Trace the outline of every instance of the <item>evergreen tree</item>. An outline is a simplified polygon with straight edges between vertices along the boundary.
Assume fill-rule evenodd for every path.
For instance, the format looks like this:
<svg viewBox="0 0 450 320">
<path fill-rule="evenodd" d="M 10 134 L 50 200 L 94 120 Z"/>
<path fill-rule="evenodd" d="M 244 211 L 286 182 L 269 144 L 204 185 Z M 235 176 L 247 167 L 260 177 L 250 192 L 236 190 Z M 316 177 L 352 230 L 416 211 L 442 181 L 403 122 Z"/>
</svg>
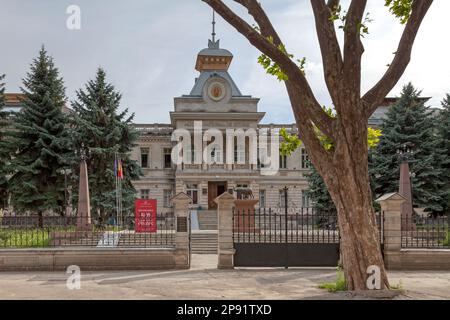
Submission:
<svg viewBox="0 0 450 320">
<path fill-rule="evenodd" d="M 6 207 L 7 197 L 7 172 L 6 167 L 9 160 L 9 154 L 6 141 L 6 129 L 7 113 L 2 110 L 5 104 L 5 100 L 4 93 L 5 90 L 3 81 L 5 76 L 0 74 L 0 209 Z"/>
<path fill-rule="evenodd" d="M 438 130 L 442 143 L 442 148 L 443 148 L 446 160 L 442 165 L 447 179 L 447 183 L 445 188 L 448 192 L 447 197 L 443 199 L 443 203 L 444 211 L 450 216 L 450 94 L 447 94 L 445 98 L 442 103 L 443 110 L 439 114 L 437 123 L 438 125 Z"/>
<path fill-rule="evenodd" d="M 33 60 L 30 71 L 23 81 L 24 86 L 21 90 L 25 96 L 23 101 L 24 107 L 14 118 L 14 129 L 11 134 L 10 142 L 15 151 L 11 164 L 12 176 L 9 182 L 9 188 L 12 204 L 15 210 L 21 212 L 26 211 L 37 212 L 41 218 L 45 211 L 61 212 L 64 205 L 64 176 L 60 171 L 66 167 L 70 148 L 70 136 L 65 128 L 67 120 L 63 112 L 66 100 L 64 84 L 55 65 L 43 46 L 37 58 Z"/>
<path fill-rule="evenodd" d="M 136 191 L 131 182 L 140 178 L 141 172 L 138 163 L 130 159 L 130 153 L 139 135 L 131 125 L 134 114 L 128 117 L 128 109 L 119 113 L 121 94 L 116 91 L 113 85 L 106 82 L 105 70 L 99 69 L 94 80 L 89 80 L 84 89 L 77 91 L 77 101 L 73 102 L 73 108 L 75 112 L 72 119 L 74 133 L 75 147 L 80 148 L 84 145 L 89 151 L 89 156 L 87 161 L 88 169 L 92 212 L 97 214 L 104 220 L 108 214 L 113 214 L 116 210 L 116 188 L 115 153 L 119 154 L 123 164 L 122 196 L 123 202 L 122 206 L 125 213 L 133 208 L 136 195 Z M 77 164 L 74 170 L 79 170 Z M 76 194 L 74 200 L 76 201 Z"/>
<path fill-rule="evenodd" d="M 327 214 L 333 214 L 337 212 L 333 201 L 332 200 L 327 188 L 322 178 L 317 171 L 312 165 L 310 171 L 311 172 L 306 175 L 309 186 L 308 194 L 314 204 L 314 206 L 317 210 L 319 212 Z"/>
<path fill-rule="evenodd" d="M 400 159 L 396 152 L 401 147 L 406 144 L 412 144 L 414 153 L 409 159 L 412 176 L 413 201 L 415 206 L 425 208 L 428 213 L 441 214 L 444 209 L 442 205 L 443 198 L 446 196 L 444 172 L 442 165 L 446 160 L 439 137 L 436 133 L 432 112 L 428 110 L 420 96 L 421 92 L 414 88 L 412 84 L 408 84 L 403 89 L 401 97 L 388 111 L 387 117 L 381 127 L 383 135 L 377 148 L 373 155 L 373 161 L 372 174 L 376 177 L 375 186 L 375 192 L 377 196 L 392 192 L 399 192 L 399 175 Z"/>
</svg>

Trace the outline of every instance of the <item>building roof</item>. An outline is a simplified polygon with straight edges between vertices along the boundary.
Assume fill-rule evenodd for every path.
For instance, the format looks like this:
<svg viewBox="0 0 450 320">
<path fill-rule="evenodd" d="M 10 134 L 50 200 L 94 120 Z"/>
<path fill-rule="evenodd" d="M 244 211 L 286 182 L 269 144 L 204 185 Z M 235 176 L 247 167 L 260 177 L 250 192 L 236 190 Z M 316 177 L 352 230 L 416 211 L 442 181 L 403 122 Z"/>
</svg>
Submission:
<svg viewBox="0 0 450 320">
<path fill-rule="evenodd" d="M 398 97 L 386 97 L 383 102 L 375 111 L 369 119 L 368 122 L 369 126 L 374 127 L 379 127 L 383 122 L 386 119 L 389 108 L 397 102 L 400 98 Z M 416 100 L 419 102 L 424 103 L 428 102 L 431 98 L 432 97 L 420 97 Z"/>
<path fill-rule="evenodd" d="M 18 113 L 24 106 L 23 100 L 25 99 L 25 95 L 22 93 L 5 93 L 5 104 L 4 111 L 7 112 Z M 66 114 L 70 114 L 74 111 L 66 105 L 62 107 L 62 112 Z"/>
<path fill-rule="evenodd" d="M 231 93 L 233 97 L 241 97 L 243 96 L 241 92 L 227 71 L 203 71 L 197 79 L 196 78 L 195 84 L 189 95 L 190 96 L 202 96 L 204 86 L 208 79 L 212 77 L 221 77 L 229 83 L 231 87 Z"/>
<path fill-rule="evenodd" d="M 209 39 L 208 47 L 200 51 L 198 55 L 201 56 L 214 56 L 229 57 L 233 57 L 233 54 L 229 51 L 225 49 L 221 49 L 220 46 L 220 40 L 213 42 Z"/>
</svg>

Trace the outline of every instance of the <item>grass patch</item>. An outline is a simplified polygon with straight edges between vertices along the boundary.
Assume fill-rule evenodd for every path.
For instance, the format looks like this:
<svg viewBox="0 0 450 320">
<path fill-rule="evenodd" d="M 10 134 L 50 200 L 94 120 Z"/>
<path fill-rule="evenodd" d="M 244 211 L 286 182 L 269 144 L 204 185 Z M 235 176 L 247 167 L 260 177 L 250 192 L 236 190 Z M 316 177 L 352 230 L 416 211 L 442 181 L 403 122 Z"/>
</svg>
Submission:
<svg viewBox="0 0 450 320">
<path fill-rule="evenodd" d="M 338 267 L 337 272 L 337 277 L 335 281 L 334 282 L 326 283 L 319 285 L 319 289 L 324 289 L 328 291 L 333 293 L 345 291 L 347 290 L 344 273 L 342 269 Z"/>
<path fill-rule="evenodd" d="M 403 291 L 404 287 L 403 284 L 404 283 L 400 280 L 398 284 L 394 285 L 391 284 L 390 287 L 391 290 L 402 291 Z"/>
<path fill-rule="evenodd" d="M 444 246 L 448 246 L 446 247 L 450 246 L 450 231 L 447 231 L 447 234 L 445 239 L 441 241 L 441 244 Z"/>
<path fill-rule="evenodd" d="M 18 230 L 14 231 L 0 231 L 0 248 L 44 248 L 50 246 L 50 241 L 49 234 L 40 230 Z"/>
<path fill-rule="evenodd" d="M 22 229 L 0 229 L 0 248 L 20 249 L 29 248 L 46 248 L 51 246 L 51 236 L 53 232 L 57 232 L 62 233 L 67 232 L 68 234 L 76 232 L 76 226 L 68 226 L 66 227 L 53 227 L 40 229 L 36 228 Z M 100 228 L 92 225 L 92 232 L 96 234 L 102 234 L 105 232 L 118 232 L 124 230 L 122 227 L 112 226 L 107 226 Z"/>
</svg>

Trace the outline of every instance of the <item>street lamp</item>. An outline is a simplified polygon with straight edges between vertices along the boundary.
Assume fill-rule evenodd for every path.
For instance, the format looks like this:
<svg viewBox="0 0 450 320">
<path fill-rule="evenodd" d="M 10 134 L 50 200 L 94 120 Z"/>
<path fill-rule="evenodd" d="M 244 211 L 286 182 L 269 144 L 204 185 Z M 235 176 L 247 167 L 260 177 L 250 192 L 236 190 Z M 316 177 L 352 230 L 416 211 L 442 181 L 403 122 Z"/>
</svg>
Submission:
<svg viewBox="0 0 450 320">
<path fill-rule="evenodd" d="M 397 148 L 397 153 L 399 156 L 402 162 L 408 162 L 409 158 L 413 155 L 414 144 L 409 142 L 408 142 Z"/>
<path fill-rule="evenodd" d="M 59 173 L 64 175 L 64 203 L 63 207 L 64 209 L 64 213 L 67 217 L 68 202 L 69 198 L 68 193 L 68 175 L 70 175 L 72 171 L 72 170 L 68 168 L 64 168 L 60 170 L 59 169 Z"/>
</svg>

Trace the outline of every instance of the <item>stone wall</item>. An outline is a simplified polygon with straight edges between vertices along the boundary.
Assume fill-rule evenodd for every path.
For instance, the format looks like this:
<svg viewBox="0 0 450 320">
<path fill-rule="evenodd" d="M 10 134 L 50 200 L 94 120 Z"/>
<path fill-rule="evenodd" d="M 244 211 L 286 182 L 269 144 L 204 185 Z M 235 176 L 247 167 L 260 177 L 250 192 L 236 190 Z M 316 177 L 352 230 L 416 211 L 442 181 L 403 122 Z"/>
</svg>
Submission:
<svg viewBox="0 0 450 320">
<path fill-rule="evenodd" d="M 185 269 L 189 268 L 189 264 L 185 263 L 186 259 L 181 259 L 187 254 L 182 252 L 178 252 L 173 248 L 137 249 L 103 249 L 90 248 L 86 249 L 32 249 L 0 250 L 0 271 L 61 271 L 66 270 L 68 266 L 75 265 L 79 266 L 83 271 L 108 270 L 124 270 Z"/>
<path fill-rule="evenodd" d="M 450 270 L 450 250 L 443 249 L 439 250 L 433 249 L 410 249 L 402 248 L 401 237 L 402 237 L 401 224 L 401 205 L 405 202 L 405 198 L 398 194 L 394 193 L 383 196 L 378 200 L 384 213 L 384 258 L 387 269 L 392 270 Z"/>
<path fill-rule="evenodd" d="M 76 248 L 70 247 L 64 248 L 32 249 L 0 249 L 0 271 L 50 271 L 65 270 L 68 266 L 75 265 L 86 271 L 93 270 L 145 270 L 162 269 L 166 270 L 177 269 L 188 269 L 190 266 L 190 250 L 189 239 L 190 221 L 187 216 L 189 212 L 188 207 L 192 201 L 187 195 L 180 193 L 172 199 L 175 217 L 175 247 L 164 246 L 147 248 Z"/>
<path fill-rule="evenodd" d="M 450 250 L 422 249 L 403 249 L 398 252 L 385 252 L 386 267 L 390 270 L 406 270 L 404 271 L 413 270 L 418 271 L 422 270 L 445 271 L 450 271 Z"/>
</svg>

